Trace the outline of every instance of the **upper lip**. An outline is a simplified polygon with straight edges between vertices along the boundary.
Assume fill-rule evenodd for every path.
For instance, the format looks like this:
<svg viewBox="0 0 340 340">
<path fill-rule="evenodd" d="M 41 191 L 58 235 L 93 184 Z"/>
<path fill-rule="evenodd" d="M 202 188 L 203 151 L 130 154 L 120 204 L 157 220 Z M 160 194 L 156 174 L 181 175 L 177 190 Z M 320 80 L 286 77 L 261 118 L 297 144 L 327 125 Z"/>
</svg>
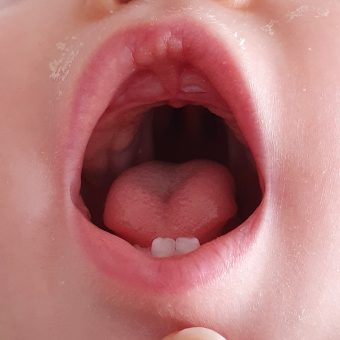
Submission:
<svg viewBox="0 0 340 340">
<path fill-rule="evenodd" d="M 111 60 L 118 60 L 123 64 L 128 62 L 124 56 L 127 39 L 146 29 L 157 35 L 165 31 L 181 32 L 196 49 L 193 53 L 195 62 L 194 66 L 200 68 L 207 76 L 233 110 L 237 122 L 253 154 L 257 155 L 261 154 L 261 131 L 256 114 L 251 91 L 248 87 L 242 67 L 235 58 L 236 53 L 231 52 L 236 48 L 231 45 L 227 48 L 222 44 L 217 35 L 212 32 L 203 24 L 195 20 L 177 16 L 158 24 L 141 23 L 122 32 L 115 32 L 96 48 L 92 57 L 81 73 L 77 84 L 72 109 L 72 133 L 69 138 L 66 166 L 73 204 L 79 205 L 79 195 L 82 158 L 92 130 L 111 99 L 114 91 L 119 85 L 119 76 L 114 76 L 119 66 L 123 69 L 125 65 L 113 65 Z M 182 258 L 156 259 L 138 258 L 133 248 L 124 241 L 93 226 L 92 224 L 74 209 L 70 225 L 76 229 L 80 242 L 88 249 L 88 253 L 98 266 L 118 284 L 131 284 L 144 288 L 156 289 L 159 291 L 173 289 L 183 289 L 207 282 L 217 275 L 225 274 L 248 249 L 255 237 L 255 231 L 260 227 L 262 214 L 262 204 L 246 222 L 230 233 L 203 246 L 196 252 Z M 264 191 L 263 166 L 261 159 L 255 157 L 261 183 Z M 109 260 L 119 257 L 120 261 Z M 123 79 L 123 71 L 119 70 Z M 204 45 L 208 42 L 209 46 Z"/>
</svg>

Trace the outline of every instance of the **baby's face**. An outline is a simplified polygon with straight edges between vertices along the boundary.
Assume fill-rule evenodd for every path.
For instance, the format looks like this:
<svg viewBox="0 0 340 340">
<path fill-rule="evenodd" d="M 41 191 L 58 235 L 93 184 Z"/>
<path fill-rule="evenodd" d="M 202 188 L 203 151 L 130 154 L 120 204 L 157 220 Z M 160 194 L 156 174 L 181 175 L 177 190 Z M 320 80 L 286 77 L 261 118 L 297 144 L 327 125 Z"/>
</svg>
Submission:
<svg viewBox="0 0 340 340">
<path fill-rule="evenodd" d="M 336 0 L 209 0 L 138 0 L 132 1 L 86 0 L 0 0 L 0 207 L 2 221 L 0 231 L 0 338 L 8 339 L 159 339 L 173 331 L 192 326 L 205 326 L 216 330 L 229 339 L 334 339 L 340 337 L 340 114 L 340 60 L 339 27 L 340 3 Z"/>
</svg>

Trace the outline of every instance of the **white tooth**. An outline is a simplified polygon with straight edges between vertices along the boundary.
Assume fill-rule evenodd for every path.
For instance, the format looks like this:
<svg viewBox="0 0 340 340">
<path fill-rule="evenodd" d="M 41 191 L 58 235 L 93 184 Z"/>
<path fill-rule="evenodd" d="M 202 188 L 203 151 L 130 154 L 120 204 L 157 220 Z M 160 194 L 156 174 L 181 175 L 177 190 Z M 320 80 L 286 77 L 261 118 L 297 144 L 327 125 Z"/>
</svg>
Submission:
<svg viewBox="0 0 340 340">
<path fill-rule="evenodd" d="M 189 85 L 183 86 L 181 90 L 186 93 L 205 93 L 206 91 L 204 89 L 197 85 L 193 84 L 194 85 Z"/>
<path fill-rule="evenodd" d="M 179 254 L 186 254 L 191 252 L 195 250 L 200 247 L 200 243 L 198 239 L 196 238 L 180 237 L 176 239 L 176 252 Z"/>
<path fill-rule="evenodd" d="M 161 96 L 164 94 L 164 89 L 160 80 L 157 76 L 151 73 L 147 74 L 142 77 L 135 79 L 129 86 L 127 91 L 132 101 L 135 96 L 135 94 L 137 91 L 139 98 L 153 98 Z"/>
<path fill-rule="evenodd" d="M 205 79 L 201 77 L 198 73 L 188 70 L 186 70 L 182 73 L 181 78 L 181 90 L 186 93 L 205 93 L 207 92 L 206 87 L 207 87 L 207 83 Z"/>
<path fill-rule="evenodd" d="M 152 241 L 151 252 L 152 256 L 161 258 L 163 257 L 167 257 L 175 255 L 175 247 L 176 243 L 174 239 L 168 238 L 163 238 L 159 237 L 155 239 Z"/>
</svg>

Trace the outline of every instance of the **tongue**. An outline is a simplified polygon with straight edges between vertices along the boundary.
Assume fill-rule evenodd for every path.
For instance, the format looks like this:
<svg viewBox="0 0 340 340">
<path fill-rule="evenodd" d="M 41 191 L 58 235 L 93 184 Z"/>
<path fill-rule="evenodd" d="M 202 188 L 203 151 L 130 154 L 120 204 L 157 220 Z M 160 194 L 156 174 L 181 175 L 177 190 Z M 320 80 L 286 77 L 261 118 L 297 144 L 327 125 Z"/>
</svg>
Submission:
<svg viewBox="0 0 340 340">
<path fill-rule="evenodd" d="M 234 189 L 233 180 L 227 168 L 215 162 L 204 160 L 195 160 L 181 164 L 177 164 L 154 161 L 142 164 L 124 171 L 112 184 L 105 204 L 104 221 L 107 228 L 131 243 L 146 247 L 150 246 L 152 241 L 158 237 L 169 237 L 175 239 L 179 237 L 197 237 L 202 244 L 222 234 L 228 222 L 236 213 L 236 206 L 233 193 Z"/>
</svg>

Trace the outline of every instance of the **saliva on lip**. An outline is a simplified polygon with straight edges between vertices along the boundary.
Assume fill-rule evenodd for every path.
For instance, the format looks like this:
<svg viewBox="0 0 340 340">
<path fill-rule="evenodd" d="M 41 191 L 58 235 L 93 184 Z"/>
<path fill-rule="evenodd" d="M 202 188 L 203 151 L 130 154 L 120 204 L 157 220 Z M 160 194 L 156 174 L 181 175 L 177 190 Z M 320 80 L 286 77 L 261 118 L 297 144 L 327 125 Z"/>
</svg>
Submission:
<svg viewBox="0 0 340 340">
<path fill-rule="evenodd" d="M 200 247 L 200 243 L 198 239 L 194 237 L 178 237 L 176 240 L 171 238 L 165 238 L 159 237 L 154 239 L 152 243 L 151 248 L 143 248 L 137 245 L 134 247 L 157 258 L 161 258 L 187 254 L 194 251 Z"/>
</svg>

